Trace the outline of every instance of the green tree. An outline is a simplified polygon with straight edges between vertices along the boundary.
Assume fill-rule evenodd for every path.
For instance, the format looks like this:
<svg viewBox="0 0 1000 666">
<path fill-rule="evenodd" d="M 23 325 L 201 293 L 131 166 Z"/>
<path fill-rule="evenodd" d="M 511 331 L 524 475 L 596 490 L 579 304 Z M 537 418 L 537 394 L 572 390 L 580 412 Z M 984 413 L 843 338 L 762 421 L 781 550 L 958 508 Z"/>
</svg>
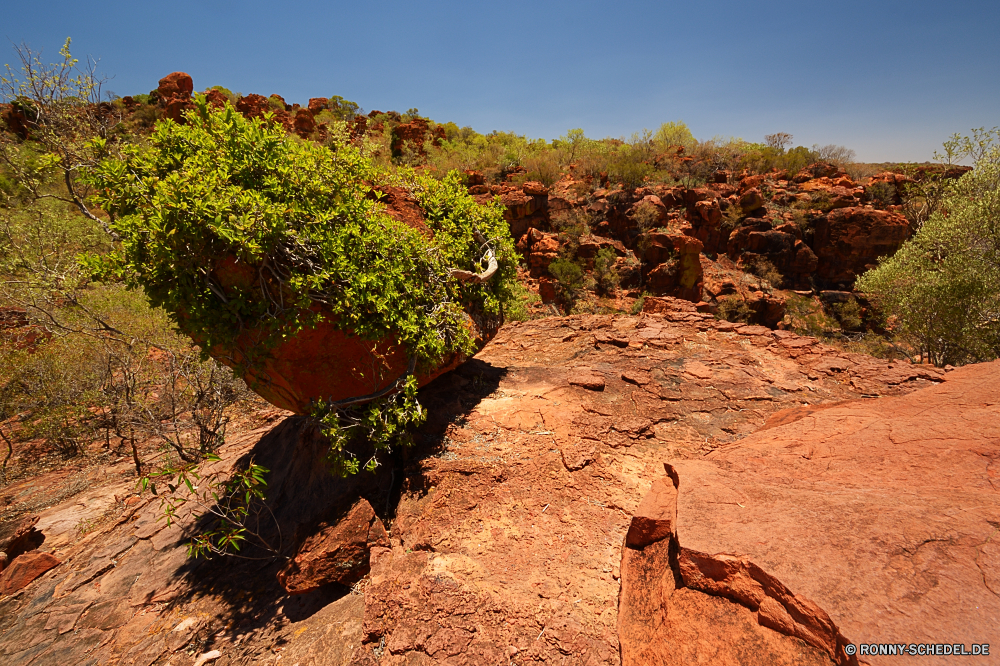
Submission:
<svg viewBox="0 0 1000 666">
<path fill-rule="evenodd" d="M 946 146 L 950 158 L 967 156 L 976 158 L 975 168 L 947 187 L 939 206 L 918 231 L 895 255 L 881 260 L 879 266 L 863 275 L 857 282 L 857 288 L 866 293 L 881 314 L 888 328 L 918 349 L 922 357 L 938 365 L 985 361 L 1000 356 L 1000 140 L 1000 134 L 995 131 L 986 139 L 978 133 L 967 143 L 954 137 Z"/>
<path fill-rule="evenodd" d="M 697 142 L 690 130 L 683 121 L 669 122 L 663 123 L 652 139 L 663 146 L 682 146 L 686 149 L 694 148 Z"/>
</svg>

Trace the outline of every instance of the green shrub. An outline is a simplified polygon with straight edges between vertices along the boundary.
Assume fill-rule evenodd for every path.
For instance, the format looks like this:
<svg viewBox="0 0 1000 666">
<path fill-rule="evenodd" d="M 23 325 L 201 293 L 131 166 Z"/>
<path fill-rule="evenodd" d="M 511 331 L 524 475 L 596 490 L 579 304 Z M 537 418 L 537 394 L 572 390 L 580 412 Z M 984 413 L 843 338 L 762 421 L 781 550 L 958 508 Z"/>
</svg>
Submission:
<svg viewBox="0 0 1000 666">
<path fill-rule="evenodd" d="M 774 288 L 780 288 L 784 280 L 784 278 L 772 262 L 762 257 L 752 257 L 747 263 L 746 268 L 749 272 L 767 281 Z"/>
<path fill-rule="evenodd" d="M 619 285 L 620 279 L 615 266 L 617 259 L 616 254 L 612 248 L 604 248 L 598 251 L 594 261 L 594 270 L 593 272 L 599 292 L 604 295 L 609 295 L 613 294 Z"/>
<path fill-rule="evenodd" d="M 629 310 L 629 314 L 636 315 L 643 311 L 645 301 L 646 297 L 651 295 L 647 292 L 643 291 L 640 295 L 632 304 Z"/>
<path fill-rule="evenodd" d="M 832 309 L 834 315 L 844 330 L 851 331 L 861 330 L 863 323 L 861 316 L 861 307 L 855 298 L 850 297 L 846 302 L 833 304 Z"/>
<path fill-rule="evenodd" d="M 532 318 L 531 307 L 536 304 L 541 302 L 541 297 L 536 293 L 532 292 L 522 283 L 519 281 L 513 285 L 512 290 L 513 299 L 505 312 L 505 319 L 512 321 L 525 321 Z"/>
<path fill-rule="evenodd" d="M 563 303 L 567 306 L 567 310 L 571 310 L 573 305 L 579 297 L 581 292 L 586 288 L 586 277 L 583 269 L 578 262 L 560 256 L 549 264 L 548 270 L 551 275 L 556 278 L 558 284 L 557 291 Z"/>
<path fill-rule="evenodd" d="M 718 306 L 717 317 L 724 320 L 732 322 L 749 323 L 755 314 L 743 298 L 738 295 L 732 295 L 723 297 L 718 300 Z"/>
<path fill-rule="evenodd" d="M 1000 356 L 1000 133 L 984 136 L 976 135 L 977 145 L 969 145 L 966 154 L 978 158 L 974 169 L 946 187 L 940 205 L 920 228 L 894 255 L 880 259 L 878 267 L 862 275 L 855 287 L 866 294 L 879 311 L 885 326 L 920 351 L 921 356 L 938 365 L 986 361 Z"/>
<path fill-rule="evenodd" d="M 325 319 L 369 341 L 394 336 L 424 370 L 433 366 L 450 353 L 474 351 L 474 342 L 465 323 L 464 303 L 486 317 L 499 317 L 511 299 L 516 267 L 512 242 L 498 205 L 480 206 L 468 195 L 457 172 L 440 181 L 411 173 L 392 178 L 351 145 L 319 146 L 287 137 L 282 128 L 243 118 L 230 106 L 212 111 L 201 96 L 184 124 L 160 122 L 147 144 L 125 147 L 121 158 L 107 160 L 88 177 L 100 194 L 96 199 L 114 218 L 113 226 L 123 242 L 110 256 L 89 260 L 96 274 L 115 276 L 144 289 L 153 304 L 165 308 L 179 326 L 207 349 L 235 349 L 241 331 L 254 330 L 257 342 L 252 349 L 240 349 L 244 367 L 254 365 L 280 340 Z M 420 417 L 412 383 L 392 401 L 369 406 L 354 422 L 383 449 L 405 424 Z M 399 183 L 411 189 L 435 234 L 433 243 L 417 231 L 390 217 L 368 196 L 373 183 Z M 474 229 L 488 239 L 500 264 L 499 276 L 485 283 L 461 282 L 451 276 L 450 269 L 481 270 L 482 247 L 472 239 Z M 211 270 L 229 258 L 253 268 L 253 279 L 224 286 L 216 283 Z M 341 453 L 347 435 L 339 429 L 339 416 L 326 411 L 322 417 L 334 444 L 332 461 L 348 465 L 342 471 L 355 471 Z"/>
</svg>

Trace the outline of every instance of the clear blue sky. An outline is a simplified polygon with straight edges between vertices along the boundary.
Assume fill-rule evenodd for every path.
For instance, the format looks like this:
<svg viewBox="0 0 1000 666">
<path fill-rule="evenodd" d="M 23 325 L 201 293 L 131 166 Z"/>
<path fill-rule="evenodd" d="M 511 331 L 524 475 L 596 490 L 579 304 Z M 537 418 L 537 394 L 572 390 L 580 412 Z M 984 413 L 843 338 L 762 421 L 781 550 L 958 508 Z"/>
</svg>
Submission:
<svg viewBox="0 0 1000 666">
<path fill-rule="evenodd" d="M 592 2 L 395 2 L 267 2 L 224 0 L 158 2 L 11 2 L 3 8 L 2 35 L 13 42 L 24 41 L 55 61 L 62 40 L 71 35 L 74 55 L 99 57 L 102 72 L 115 77 L 109 88 L 120 95 L 150 91 L 165 74 L 179 70 L 191 73 L 197 90 L 218 84 L 242 93 L 280 94 L 290 102 L 305 103 L 309 97 L 340 95 L 370 110 L 419 108 L 423 116 L 474 127 L 477 131 L 508 130 L 549 140 L 579 126 L 591 137 L 622 136 L 672 120 L 684 120 L 700 140 L 721 134 L 755 140 L 778 130 L 794 134 L 796 144 L 841 144 L 855 149 L 862 160 L 927 160 L 951 133 L 1000 124 L 1000 1 L 784 1 Z M 2 63 L 14 57 L 9 45 Z"/>
</svg>

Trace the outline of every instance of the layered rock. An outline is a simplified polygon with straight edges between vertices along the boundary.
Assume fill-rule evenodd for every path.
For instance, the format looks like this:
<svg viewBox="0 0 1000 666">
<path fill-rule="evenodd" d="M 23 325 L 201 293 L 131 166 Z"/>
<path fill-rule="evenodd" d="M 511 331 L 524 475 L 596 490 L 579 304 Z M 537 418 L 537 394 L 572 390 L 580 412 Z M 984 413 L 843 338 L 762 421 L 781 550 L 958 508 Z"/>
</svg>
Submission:
<svg viewBox="0 0 1000 666">
<path fill-rule="evenodd" d="M 168 528 L 156 498 L 134 497 L 79 513 L 78 496 L 49 509 L 38 524 L 51 531 L 55 514 L 71 528 L 57 556 L 64 562 L 1 603 L 0 654 L 10 663 L 104 663 L 182 659 L 180 643 L 239 662 L 269 664 L 295 660 L 321 664 L 412 663 L 444 661 L 620 664 L 628 638 L 619 619 L 633 595 L 621 593 L 632 583 L 622 556 L 661 534 L 656 513 L 637 509 L 655 481 L 664 481 L 664 459 L 678 469 L 714 450 L 729 452 L 773 414 L 811 402 L 810 410 L 871 394 L 903 394 L 947 376 L 932 368 L 837 352 L 814 339 L 716 320 L 690 302 L 663 297 L 659 314 L 550 318 L 506 326 L 476 359 L 426 387 L 420 396 L 431 417 L 415 438 L 419 445 L 367 475 L 335 480 L 322 464 L 328 446 L 302 419 L 277 417 L 251 433 L 232 426 L 220 461 L 201 470 L 207 479 L 221 478 L 250 459 L 269 469 L 267 495 L 280 535 L 266 510 L 255 528 L 282 553 L 283 559 L 193 562 L 186 557 L 187 540 L 199 528 L 195 517 L 182 510 Z M 818 649 L 759 623 L 759 611 L 676 582 L 669 598 L 673 652 L 688 660 L 725 663 L 714 655 L 743 653 L 745 664 L 779 664 L 791 644 L 814 656 Z M 276 574 L 308 543 L 331 543 L 316 534 L 335 530 L 330 511 L 354 506 L 362 496 L 389 528 L 389 548 L 371 546 L 367 557 L 371 572 L 349 593 L 334 583 L 289 598 Z M 814 600 L 850 639 L 856 639 L 817 595 L 750 551 L 742 554 L 795 595 Z M 685 542 L 684 473 L 680 471 L 678 535 L 681 546 L 712 555 L 720 551 Z M 106 514 L 106 522 L 80 539 L 73 526 Z M 56 492 L 60 483 L 52 475 L 29 482 L 41 492 Z M 633 514 L 649 518 L 629 535 Z M 130 463 L 124 460 L 109 478 L 125 474 Z M 668 538 L 642 546 L 648 555 Z M 262 550 L 245 548 L 243 555 L 265 556 Z M 813 558 L 795 559 L 808 571 Z M 767 617 L 782 617 L 762 602 Z M 117 493 L 135 492 L 130 480 Z"/>
</svg>

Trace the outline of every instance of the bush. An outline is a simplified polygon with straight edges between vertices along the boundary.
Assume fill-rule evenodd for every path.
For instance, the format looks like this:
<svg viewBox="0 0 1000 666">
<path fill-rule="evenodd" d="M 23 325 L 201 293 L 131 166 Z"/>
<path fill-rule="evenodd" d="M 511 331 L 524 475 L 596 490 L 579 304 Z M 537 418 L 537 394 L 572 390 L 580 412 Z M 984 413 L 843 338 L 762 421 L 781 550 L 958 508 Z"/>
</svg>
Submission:
<svg viewBox="0 0 1000 666">
<path fill-rule="evenodd" d="M 516 267 L 513 246 L 499 207 L 477 205 L 466 191 L 457 172 L 440 181 L 411 173 L 392 178 L 351 145 L 319 146 L 287 137 L 282 128 L 243 118 L 230 106 L 212 111 L 201 96 L 184 124 L 161 122 L 147 144 L 125 147 L 121 158 L 104 161 L 87 179 L 102 193 L 95 200 L 114 217 L 113 228 L 123 241 L 111 255 L 89 261 L 96 274 L 115 276 L 144 289 L 153 304 L 164 307 L 179 326 L 207 349 L 234 350 L 243 370 L 254 367 L 278 341 L 323 320 L 370 341 L 394 336 L 424 370 L 453 352 L 470 353 L 475 349 L 462 306 L 470 307 L 486 318 L 498 318 L 511 299 Z M 415 381 L 411 376 L 408 389 L 385 403 L 374 404 L 353 422 L 382 449 L 407 424 L 423 414 L 415 400 Z M 372 184 L 395 182 L 411 189 L 436 236 L 431 244 L 420 232 L 388 216 L 369 195 Z M 475 229 L 489 239 L 501 267 L 498 277 L 485 283 L 461 282 L 450 275 L 453 268 L 476 271 L 483 252 L 472 236 Z M 348 436 L 327 404 L 316 406 L 334 442 L 333 462 L 355 471 L 341 453 Z M 224 287 L 212 274 L 224 260 L 252 267 L 251 276 Z M 253 330 L 257 344 L 247 349 L 237 348 L 239 335 Z"/>
<path fill-rule="evenodd" d="M 991 145 L 979 146 L 975 168 L 947 187 L 940 206 L 927 220 L 912 239 L 906 242 L 895 255 L 880 260 L 879 266 L 859 278 L 855 287 L 867 295 L 880 312 L 885 326 L 917 347 L 923 357 L 938 365 L 985 361 L 1000 356 L 1000 143 L 999 134 L 985 138 Z"/>
<path fill-rule="evenodd" d="M 855 298 L 850 297 L 846 302 L 833 304 L 832 308 L 834 315 L 844 331 L 857 331 L 861 329 L 863 324 L 861 307 Z"/>
<path fill-rule="evenodd" d="M 512 321 L 525 321 L 532 318 L 531 307 L 536 304 L 541 302 L 541 297 L 536 293 L 532 292 L 522 283 L 518 280 L 512 288 L 513 300 L 505 312 L 505 319 Z"/>
<path fill-rule="evenodd" d="M 783 282 L 784 278 L 772 262 L 762 257 L 753 257 L 747 262 L 746 269 L 751 273 L 767 281 L 774 288 L 780 289 Z"/>
<path fill-rule="evenodd" d="M 749 306 L 744 299 L 737 295 L 724 296 L 718 300 L 718 306 L 717 317 L 724 320 L 732 322 L 746 323 L 750 322 L 755 313 Z"/>
<path fill-rule="evenodd" d="M 583 268 L 577 262 L 564 257 L 560 257 L 552 261 L 549 265 L 548 270 L 551 275 L 556 278 L 558 285 L 557 291 L 560 298 L 566 306 L 567 311 L 571 310 L 581 293 L 586 287 L 586 278 Z"/>
<path fill-rule="evenodd" d="M 603 295 L 613 295 L 619 284 L 620 280 L 618 273 L 615 267 L 617 260 L 616 254 L 612 248 L 604 248 L 598 251 L 594 261 L 594 269 L 593 273 L 599 293 Z"/>
</svg>

